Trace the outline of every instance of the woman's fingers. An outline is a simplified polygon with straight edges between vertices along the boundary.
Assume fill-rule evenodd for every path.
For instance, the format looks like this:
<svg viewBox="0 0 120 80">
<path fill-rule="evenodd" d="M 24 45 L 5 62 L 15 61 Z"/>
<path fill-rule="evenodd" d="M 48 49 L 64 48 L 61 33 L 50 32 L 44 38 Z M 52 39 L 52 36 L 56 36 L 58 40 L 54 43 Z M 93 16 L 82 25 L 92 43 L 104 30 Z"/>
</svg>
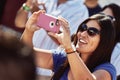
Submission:
<svg viewBox="0 0 120 80">
<path fill-rule="evenodd" d="M 39 15 L 45 13 L 45 10 L 40 10 L 38 11 L 33 13 L 33 18 L 37 19 Z"/>
<path fill-rule="evenodd" d="M 38 27 L 36 23 L 38 18 L 40 14 L 45 13 L 45 11 L 43 10 L 39 10 L 41 11 L 34 12 L 29 18 L 26 24 L 26 28 L 31 31 L 32 31 L 32 32 L 37 30 L 41 28 L 39 27 Z"/>
<path fill-rule="evenodd" d="M 57 39 L 57 34 L 52 32 L 48 32 L 48 36 L 49 35 Z"/>
<path fill-rule="evenodd" d="M 56 39 L 57 41 L 57 43 L 62 44 L 62 34 L 63 36 L 62 32 L 61 34 L 54 33 L 52 32 L 48 32 L 48 35 Z"/>
<path fill-rule="evenodd" d="M 57 18 L 59 19 L 60 24 L 63 29 L 63 34 L 61 38 L 62 45 L 65 47 L 68 47 L 66 46 L 71 45 L 70 33 L 70 29 L 69 24 L 67 20 L 61 17 Z"/>
<path fill-rule="evenodd" d="M 59 22 L 62 28 L 63 28 L 63 32 L 65 30 L 66 31 L 70 31 L 69 24 L 67 20 L 62 17 L 58 17 Z"/>
</svg>

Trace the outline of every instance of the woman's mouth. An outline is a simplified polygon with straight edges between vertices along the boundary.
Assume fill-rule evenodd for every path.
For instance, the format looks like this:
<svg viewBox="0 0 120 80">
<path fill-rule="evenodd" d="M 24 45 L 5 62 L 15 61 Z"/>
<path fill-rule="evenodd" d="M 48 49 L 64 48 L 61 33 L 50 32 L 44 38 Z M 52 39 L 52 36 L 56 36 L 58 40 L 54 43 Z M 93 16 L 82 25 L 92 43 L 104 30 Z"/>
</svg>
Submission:
<svg viewBox="0 0 120 80">
<path fill-rule="evenodd" d="M 87 41 L 84 40 L 80 38 L 78 41 L 80 42 L 78 43 L 87 44 Z"/>
</svg>

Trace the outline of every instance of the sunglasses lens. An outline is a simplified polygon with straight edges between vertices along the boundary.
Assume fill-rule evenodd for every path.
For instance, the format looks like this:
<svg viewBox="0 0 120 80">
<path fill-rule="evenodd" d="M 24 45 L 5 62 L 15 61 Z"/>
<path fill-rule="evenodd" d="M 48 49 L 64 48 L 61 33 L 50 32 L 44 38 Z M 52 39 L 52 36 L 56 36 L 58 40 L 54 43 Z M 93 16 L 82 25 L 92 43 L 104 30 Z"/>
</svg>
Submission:
<svg viewBox="0 0 120 80">
<path fill-rule="evenodd" d="M 100 33 L 101 32 L 97 29 L 93 27 L 88 28 L 86 24 L 83 24 L 79 27 L 79 31 L 82 32 L 87 31 L 88 35 L 91 36 L 95 36 L 95 35 Z"/>
<path fill-rule="evenodd" d="M 82 24 L 79 29 L 80 32 L 86 31 L 87 30 L 87 26 L 84 24 Z"/>
<path fill-rule="evenodd" d="M 99 34 L 99 32 L 96 28 L 89 28 L 87 32 L 88 32 L 89 36 L 96 36 L 94 35 Z"/>
</svg>

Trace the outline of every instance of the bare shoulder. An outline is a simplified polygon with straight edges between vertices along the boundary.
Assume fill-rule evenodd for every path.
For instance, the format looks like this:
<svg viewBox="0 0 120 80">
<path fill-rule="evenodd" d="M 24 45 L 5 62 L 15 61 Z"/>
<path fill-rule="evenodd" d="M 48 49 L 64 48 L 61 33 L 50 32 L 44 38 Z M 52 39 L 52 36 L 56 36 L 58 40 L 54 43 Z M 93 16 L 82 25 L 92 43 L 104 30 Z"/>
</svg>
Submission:
<svg viewBox="0 0 120 80">
<path fill-rule="evenodd" d="M 106 63 L 102 64 L 96 67 L 93 73 L 95 76 L 97 80 L 116 80 L 116 70 L 114 66 L 110 63 Z"/>
<path fill-rule="evenodd" d="M 99 70 L 95 70 L 97 71 L 93 72 L 94 76 L 95 74 L 96 80 L 112 80 L 111 77 L 110 73 L 108 71 L 101 69 Z"/>
</svg>

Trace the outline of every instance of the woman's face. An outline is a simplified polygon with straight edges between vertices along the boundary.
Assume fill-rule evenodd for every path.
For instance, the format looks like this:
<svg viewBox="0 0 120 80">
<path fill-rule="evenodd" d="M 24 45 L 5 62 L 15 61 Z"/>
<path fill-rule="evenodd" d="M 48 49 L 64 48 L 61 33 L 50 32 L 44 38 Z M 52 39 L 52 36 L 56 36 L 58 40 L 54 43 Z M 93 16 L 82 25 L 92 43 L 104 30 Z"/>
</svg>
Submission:
<svg viewBox="0 0 120 80">
<path fill-rule="evenodd" d="M 97 47 L 100 41 L 100 30 L 101 30 L 99 25 L 98 24 L 96 20 L 91 20 L 89 21 L 85 24 L 81 26 L 83 27 L 80 28 L 78 33 L 77 34 L 78 39 L 77 43 L 76 48 L 81 54 L 87 53 L 88 54 L 92 53 Z"/>
</svg>

